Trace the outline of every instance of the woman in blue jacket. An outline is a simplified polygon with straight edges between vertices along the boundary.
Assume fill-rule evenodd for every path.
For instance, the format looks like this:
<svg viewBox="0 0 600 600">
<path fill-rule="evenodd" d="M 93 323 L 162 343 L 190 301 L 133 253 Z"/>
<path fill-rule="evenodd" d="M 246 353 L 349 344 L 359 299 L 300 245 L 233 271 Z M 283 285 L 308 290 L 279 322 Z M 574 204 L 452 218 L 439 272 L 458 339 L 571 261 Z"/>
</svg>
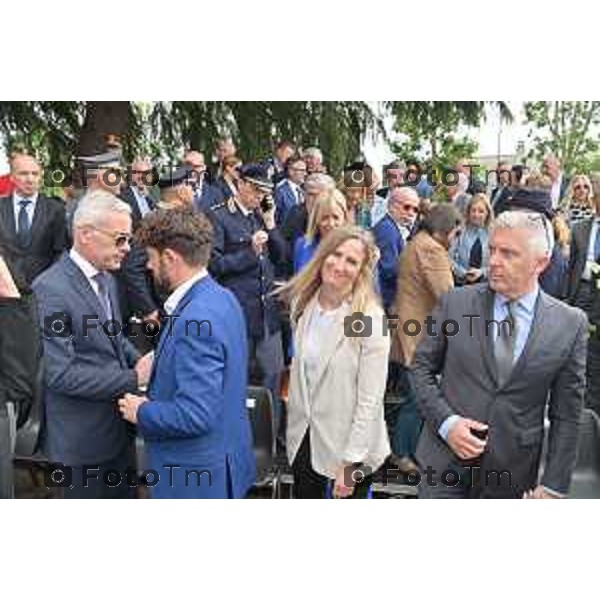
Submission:
<svg viewBox="0 0 600 600">
<path fill-rule="evenodd" d="M 306 234 L 296 240 L 293 253 L 294 273 L 299 272 L 312 258 L 320 242 L 327 236 L 329 232 L 342 226 L 347 223 L 347 214 L 346 203 L 343 194 L 337 190 L 333 190 L 332 192 L 323 196 L 316 201 L 312 207 L 309 217 Z"/>
<path fill-rule="evenodd" d="M 475 194 L 469 203 L 466 210 L 466 226 L 450 248 L 450 257 L 452 261 L 455 280 L 458 285 L 477 283 L 486 279 L 489 260 L 488 239 L 489 239 L 488 230 L 493 218 L 493 212 L 488 199 L 484 194 Z"/>
</svg>

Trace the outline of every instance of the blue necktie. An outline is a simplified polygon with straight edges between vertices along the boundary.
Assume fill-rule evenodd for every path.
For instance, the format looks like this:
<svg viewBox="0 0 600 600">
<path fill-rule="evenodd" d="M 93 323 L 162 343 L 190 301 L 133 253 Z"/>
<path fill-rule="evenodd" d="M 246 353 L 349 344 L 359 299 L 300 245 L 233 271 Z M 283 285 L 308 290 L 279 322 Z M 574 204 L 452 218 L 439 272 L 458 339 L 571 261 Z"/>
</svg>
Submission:
<svg viewBox="0 0 600 600">
<path fill-rule="evenodd" d="M 24 199 L 19 201 L 20 209 L 18 215 L 18 242 L 21 247 L 27 247 L 30 242 L 30 225 L 29 216 L 26 208 L 31 204 L 31 200 Z"/>
<path fill-rule="evenodd" d="M 96 282 L 98 286 L 98 297 L 100 301 L 101 305 L 104 310 L 105 314 L 105 320 L 112 320 L 112 311 L 109 293 L 108 288 L 108 275 L 103 272 L 99 272 L 93 277 Z"/>
<path fill-rule="evenodd" d="M 501 322 L 499 329 L 499 333 L 494 348 L 498 378 L 501 386 L 505 384 L 508 380 L 512 371 L 515 355 L 515 349 L 517 334 L 517 323 L 514 312 L 517 302 L 506 302 L 505 306 L 507 313 L 506 321 L 510 324 L 510 329 L 506 324 Z"/>
</svg>

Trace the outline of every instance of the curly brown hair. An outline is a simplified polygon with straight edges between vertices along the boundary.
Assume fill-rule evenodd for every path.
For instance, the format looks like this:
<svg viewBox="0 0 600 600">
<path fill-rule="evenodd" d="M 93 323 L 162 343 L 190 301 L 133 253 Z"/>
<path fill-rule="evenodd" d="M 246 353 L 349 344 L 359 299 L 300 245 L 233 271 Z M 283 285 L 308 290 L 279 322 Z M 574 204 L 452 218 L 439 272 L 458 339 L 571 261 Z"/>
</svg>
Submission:
<svg viewBox="0 0 600 600">
<path fill-rule="evenodd" d="M 157 210 L 144 217 L 134 236 L 135 241 L 145 247 L 153 248 L 162 253 L 167 249 L 171 249 L 181 256 L 188 265 L 196 267 L 200 266 L 204 267 L 208 265 L 213 244 L 214 234 L 212 225 L 208 218 L 201 213 L 197 213 L 188 208 L 176 208 L 168 210 Z"/>
</svg>

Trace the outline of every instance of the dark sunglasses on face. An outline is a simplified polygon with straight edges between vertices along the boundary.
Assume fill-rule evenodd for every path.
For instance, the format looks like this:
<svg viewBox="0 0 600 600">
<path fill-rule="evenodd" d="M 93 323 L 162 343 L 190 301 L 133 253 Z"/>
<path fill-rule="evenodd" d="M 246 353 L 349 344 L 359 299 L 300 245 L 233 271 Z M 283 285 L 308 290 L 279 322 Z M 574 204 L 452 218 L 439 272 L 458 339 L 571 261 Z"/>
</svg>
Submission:
<svg viewBox="0 0 600 600">
<path fill-rule="evenodd" d="M 403 205 L 400 205 L 401 209 L 407 212 L 412 212 L 416 214 L 419 212 L 419 208 L 412 205 L 405 204 L 401 204 Z"/>
<path fill-rule="evenodd" d="M 575 191 L 582 190 L 589 191 L 589 186 L 580 184 L 579 184 L 573 187 Z"/>
<path fill-rule="evenodd" d="M 107 236 L 112 238 L 114 242 L 116 247 L 119 248 L 131 243 L 132 236 L 128 234 L 112 232 L 101 228 L 95 227 L 91 227 L 95 230 Z"/>
</svg>

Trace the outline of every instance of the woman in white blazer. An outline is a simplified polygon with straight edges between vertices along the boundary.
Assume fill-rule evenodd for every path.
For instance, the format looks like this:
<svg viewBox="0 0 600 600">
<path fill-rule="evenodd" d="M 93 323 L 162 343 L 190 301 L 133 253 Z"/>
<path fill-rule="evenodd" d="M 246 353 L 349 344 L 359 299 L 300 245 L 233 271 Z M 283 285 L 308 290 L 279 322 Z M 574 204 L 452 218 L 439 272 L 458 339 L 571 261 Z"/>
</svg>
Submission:
<svg viewBox="0 0 600 600">
<path fill-rule="evenodd" d="M 329 489 L 335 498 L 363 498 L 367 496 L 371 481 L 370 474 L 378 469 L 391 452 L 384 417 L 384 399 L 390 342 L 383 329 L 384 316 L 373 288 L 373 270 L 377 261 L 376 247 L 370 234 L 354 226 L 346 226 L 331 232 L 321 243 L 308 265 L 281 290 L 281 295 L 290 302 L 295 354 L 291 367 L 288 403 L 287 442 L 288 459 L 294 474 L 294 493 L 296 498 L 326 498 Z"/>
</svg>

